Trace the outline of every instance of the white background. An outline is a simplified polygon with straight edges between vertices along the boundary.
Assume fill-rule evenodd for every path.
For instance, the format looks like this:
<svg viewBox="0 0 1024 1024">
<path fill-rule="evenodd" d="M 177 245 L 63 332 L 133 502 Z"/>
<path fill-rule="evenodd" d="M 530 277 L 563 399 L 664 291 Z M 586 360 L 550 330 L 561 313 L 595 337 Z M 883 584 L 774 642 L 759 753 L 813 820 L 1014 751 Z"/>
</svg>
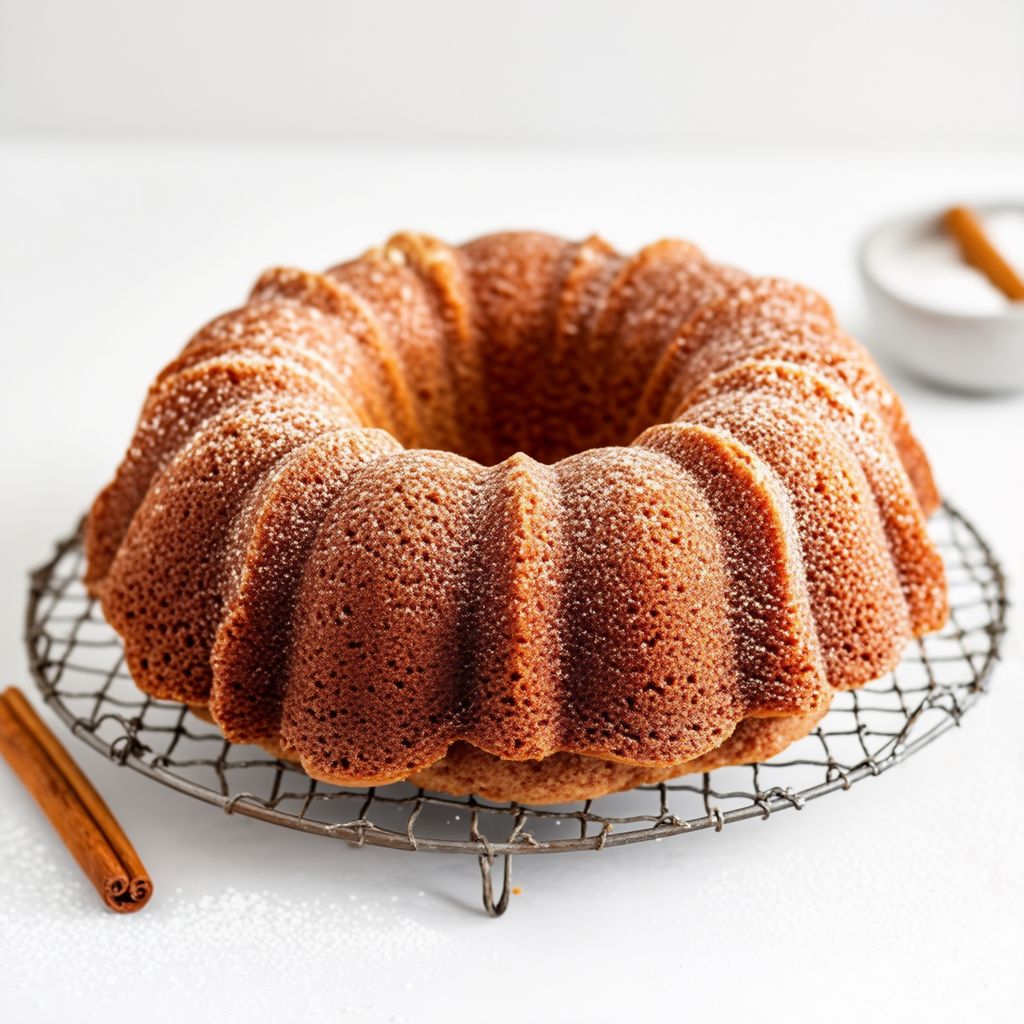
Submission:
<svg viewBox="0 0 1024 1024">
<path fill-rule="evenodd" d="M 0 4 L 0 480 L 0 679 L 29 687 L 20 634 L 27 571 L 71 525 L 120 458 L 147 382 L 203 320 L 240 301 L 261 268 L 280 262 L 318 268 L 406 226 L 458 240 L 497 227 L 534 225 L 575 237 L 597 230 L 625 249 L 666 234 L 695 238 L 715 257 L 819 286 L 855 333 L 874 341 L 851 261 L 856 238 L 880 215 L 968 196 L 1020 196 L 1024 170 L 1021 4 L 925 4 L 531 5 L 408 5 L 250 4 L 157 6 Z M 1024 826 L 1019 803 L 1024 787 L 1024 674 L 1017 609 L 1006 656 L 988 696 L 957 730 L 897 770 L 794 814 L 641 847 L 517 862 L 514 881 L 524 889 L 500 922 L 482 916 L 474 861 L 360 849 L 219 814 L 69 744 L 133 837 L 157 884 L 152 904 L 131 919 L 107 915 L 11 774 L 0 765 L 0 1018 L 21 1021 L 446 1020 L 465 1018 L 607 1021 L 655 1015 L 723 1020 L 1019 1020 L 1024 1002 Z M 944 487 L 991 539 L 1016 584 L 1024 564 L 1024 398 L 985 400 L 932 391 L 890 368 Z"/>
<path fill-rule="evenodd" d="M 148 0 L 34 1 L 4 0 L 0 50 L 0 127 L 23 132 L 229 139 L 329 139 L 396 142 L 553 143 L 765 146 L 877 144 L 957 147 L 1024 142 L 1024 5 L 1016 0 L 737 0 L 724 3 L 660 0 L 483 3 L 472 0 L 360 3 L 337 0 L 177 0 L 172 5 Z"/>
</svg>

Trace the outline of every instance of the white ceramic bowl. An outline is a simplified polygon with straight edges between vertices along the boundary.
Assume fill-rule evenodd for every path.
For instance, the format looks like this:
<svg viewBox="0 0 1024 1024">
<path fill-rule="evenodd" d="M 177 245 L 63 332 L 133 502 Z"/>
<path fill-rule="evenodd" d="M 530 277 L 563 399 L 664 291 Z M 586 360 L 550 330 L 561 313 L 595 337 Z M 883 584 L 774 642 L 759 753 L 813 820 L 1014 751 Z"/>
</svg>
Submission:
<svg viewBox="0 0 1024 1024">
<path fill-rule="evenodd" d="M 990 312 L 956 313 L 928 304 L 923 299 L 902 294 L 891 268 L 900 251 L 944 236 L 943 209 L 893 219 L 873 229 L 859 247 L 859 266 L 874 322 L 874 340 L 881 351 L 924 379 L 959 390 L 991 393 L 1024 390 L 1024 303 L 1007 304 Z M 1024 216 L 1024 202 L 993 202 L 973 204 L 982 215 L 1015 211 Z"/>
</svg>

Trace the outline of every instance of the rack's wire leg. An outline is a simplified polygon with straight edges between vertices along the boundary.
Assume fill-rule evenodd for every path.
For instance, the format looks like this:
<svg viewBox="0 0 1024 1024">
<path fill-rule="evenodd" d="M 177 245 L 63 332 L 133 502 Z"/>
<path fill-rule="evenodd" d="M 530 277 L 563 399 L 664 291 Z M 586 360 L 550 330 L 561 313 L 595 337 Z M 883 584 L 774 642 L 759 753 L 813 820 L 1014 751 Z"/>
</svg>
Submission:
<svg viewBox="0 0 1024 1024">
<path fill-rule="evenodd" d="M 510 881 L 511 861 L 511 855 L 505 854 L 504 859 L 502 892 L 496 904 L 494 900 L 492 873 L 493 856 L 484 855 L 479 856 L 479 861 L 482 884 L 482 896 L 484 908 L 490 917 L 499 917 L 506 911 L 511 893 Z"/>
</svg>

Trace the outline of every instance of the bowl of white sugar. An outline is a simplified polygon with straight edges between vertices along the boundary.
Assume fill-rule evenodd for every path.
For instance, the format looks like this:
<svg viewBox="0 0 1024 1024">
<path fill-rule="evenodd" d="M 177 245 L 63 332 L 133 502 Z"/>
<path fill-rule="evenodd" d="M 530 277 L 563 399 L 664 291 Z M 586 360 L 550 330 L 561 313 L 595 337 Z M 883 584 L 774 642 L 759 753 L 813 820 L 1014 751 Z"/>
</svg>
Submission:
<svg viewBox="0 0 1024 1024">
<path fill-rule="evenodd" d="M 1024 281 L 1024 201 L 982 202 L 971 207 L 970 222 L 976 236 L 965 239 L 952 230 L 949 212 L 937 210 L 890 220 L 871 231 L 860 246 L 859 265 L 874 323 L 875 346 L 921 378 L 955 389 L 990 393 L 1024 390 L 1024 300 L 1014 282 Z M 981 247 L 980 259 L 971 243 Z"/>
</svg>

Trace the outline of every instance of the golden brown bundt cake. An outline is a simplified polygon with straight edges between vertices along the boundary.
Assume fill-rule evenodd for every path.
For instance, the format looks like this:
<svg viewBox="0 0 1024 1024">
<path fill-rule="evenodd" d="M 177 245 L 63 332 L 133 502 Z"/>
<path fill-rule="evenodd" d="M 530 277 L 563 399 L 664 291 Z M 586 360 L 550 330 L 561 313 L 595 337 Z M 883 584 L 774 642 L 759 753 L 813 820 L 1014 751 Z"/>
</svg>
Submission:
<svg viewBox="0 0 1024 1024">
<path fill-rule="evenodd" d="M 371 785 L 407 778 L 419 785 L 503 800 L 561 802 L 771 756 L 815 727 L 836 690 L 859 686 L 894 667 L 907 640 L 940 627 L 947 614 L 944 569 L 924 525 L 939 495 L 898 399 L 864 350 L 839 329 L 826 302 L 805 288 L 715 265 L 690 243 L 663 240 L 627 258 L 596 237 L 576 244 L 538 233 L 493 234 L 458 247 L 409 233 L 323 274 L 274 269 L 260 278 L 246 306 L 204 327 L 152 386 L 125 461 L 94 505 L 87 524 L 87 583 L 125 643 L 127 664 L 143 691 L 192 705 L 235 742 L 256 743 L 330 782 Z"/>
</svg>

